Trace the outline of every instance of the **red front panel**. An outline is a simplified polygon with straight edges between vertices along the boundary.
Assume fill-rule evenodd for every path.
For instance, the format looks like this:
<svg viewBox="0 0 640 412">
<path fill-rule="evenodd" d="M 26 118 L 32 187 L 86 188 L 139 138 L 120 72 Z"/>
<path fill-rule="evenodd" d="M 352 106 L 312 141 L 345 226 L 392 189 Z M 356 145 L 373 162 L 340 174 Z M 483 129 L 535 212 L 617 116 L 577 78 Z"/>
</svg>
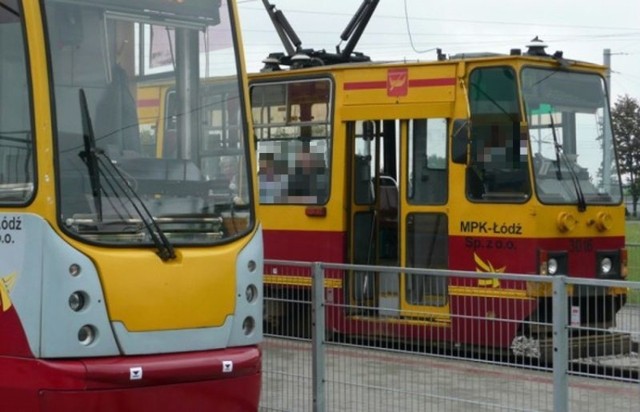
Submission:
<svg viewBox="0 0 640 412">
<path fill-rule="evenodd" d="M 496 272 L 509 273 L 535 274 L 539 272 L 538 261 L 540 249 L 550 252 L 566 252 L 568 257 L 568 272 L 569 276 L 591 278 L 595 277 L 596 263 L 596 255 L 597 251 L 617 250 L 624 247 L 624 237 L 579 238 L 542 238 L 538 239 L 510 237 L 498 238 L 474 236 L 450 236 L 449 269 L 458 270 L 487 272 L 489 268 Z"/>
<path fill-rule="evenodd" d="M 2 310 L 2 302 L 0 299 L 0 331 L 2 331 L 2 337 L 0 340 L 0 355 L 23 357 L 33 357 L 26 336 L 15 308 L 15 306 L 12 306 L 4 312 Z M 0 370 L 0 374 L 2 374 L 1 368 Z"/>
<path fill-rule="evenodd" d="M 148 412 L 177 411 L 200 412 L 222 411 L 229 412 L 241 412 L 250 411 L 254 412 L 258 410 L 260 387 L 260 374 L 256 374 L 237 378 L 217 381 L 211 380 L 202 382 L 168 385 L 131 389 L 56 392 L 52 391 L 42 391 L 39 395 L 42 407 L 38 411 L 47 412 L 87 411 L 96 412 L 119 412 L 123 411 Z"/>
<path fill-rule="evenodd" d="M 258 347 L 246 347 L 223 350 L 165 355 L 50 361 L 12 357 L 0 357 L 0 410 L 27 412 L 109 411 L 147 411 L 151 412 L 178 411 L 257 411 L 259 399 L 261 376 L 261 355 Z M 232 371 L 223 371 L 223 361 L 233 361 Z M 132 378 L 132 368 L 141 370 L 139 379 Z"/>
</svg>

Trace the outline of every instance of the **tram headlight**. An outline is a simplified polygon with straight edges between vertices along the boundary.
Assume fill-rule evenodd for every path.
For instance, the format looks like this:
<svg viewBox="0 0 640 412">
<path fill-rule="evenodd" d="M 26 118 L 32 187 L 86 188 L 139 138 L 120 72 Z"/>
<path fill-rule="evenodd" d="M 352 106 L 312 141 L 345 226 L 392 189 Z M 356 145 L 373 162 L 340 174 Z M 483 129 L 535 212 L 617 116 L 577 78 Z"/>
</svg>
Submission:
<svg viewBox="0 0 640 412">
<path fill-rule="evenodd" d="M 250 335 L 254 330 L 255 328 L 255 321 L 253 317 L 249 316 L 244 319 L 242 327 L 243 331 L 246 336 Z"/>
<path fill-rule="evenodd" d="M 624 268 L 621 263 L 621 254 L 620 250 L 612 250 L 608 251 L 600 251 L 596 253 L 596 273 L 598 278 L 613 279 L 623 279 L 623 274 Z"/>
<path fill-rule="evenodd" d="M 78 334 L 78 342 L 84 346 L 88 346 L 92 344 L 97 337 L 97 329 L 92 325 L 84 325 L 79 329 Z"/>
<path fill-rule="evenodd" d="M 68 302 L 69 306 L 74 312 L 78 312 L 84 309 L 88 303 L 89 299 L 87 294 L 82 291 L 77 291 L 72 293 L 69 297 Z"/>
<path fill-rule="evenodd" d="M 600 270 L 603 275 L 608 275 L 611 271 L 613 265 L 611 259 L 608 257 L 604 257 L 600 262 Z"/>
<path fill-rule="evenodd" d="M 252 273 L 256 270 L 257 266 L 257 265 L 254 259 L 248 261 L 247 268 L 250 273 Z"/>
<path fill-rule="evenodd" d="M 258 295 L 258 291 L 255 285 L 251 284 L 246 288 L 245 294 L 246 300 L 250 303 L 254 302 Z"/>
<path fill-rule="evenodd" d="M 81 266 L 78 264 L 74 263 L 69 266 L 69 274 L 73 277 L 80 275 L 81 271 Z"/>
<path fill-rule="evenodd" d="M 539 273 L 543 275 L 559 275 L 561 274 L 568 275 L 568 256 L 566 251 L 553 251 L 539 250 Z"/>
</svg>

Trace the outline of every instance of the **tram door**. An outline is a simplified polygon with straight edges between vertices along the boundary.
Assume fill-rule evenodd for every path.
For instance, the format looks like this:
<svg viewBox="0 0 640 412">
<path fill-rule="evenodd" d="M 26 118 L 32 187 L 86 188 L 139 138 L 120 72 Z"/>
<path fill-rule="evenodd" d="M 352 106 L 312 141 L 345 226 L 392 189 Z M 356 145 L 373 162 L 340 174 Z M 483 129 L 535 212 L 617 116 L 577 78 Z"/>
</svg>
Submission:
<svg viewBox="0 0 640 412">
<path fill-rule="evenodd" d="M 395 121 L 368 120 L 349 123 L 347 128 L 350 162 L 351 162 L 350 195 L 350 258 L 352 263 L 365 265 L 399 266 L 398 221 L 398 194 L 396 164 L 396 157 L 398 146 L 396 137 L 397 125 Z M 399 299 L 400 285 L 398 273 L 383 273 L 372 270 L 351 272 L 349 285 L 351 305 L 358 306 L 357 313 L 375 316 L 381 314 L 397 315 L 400 307 Z"/>
<path fill-rule="evenodd" d="M 354 264 L 385 266 L 401 266 L 442 269 L 448 267 L 448 220 L 445 212 L 447 183 L 446 154 L 446 123 L 430 122 L 426 120 L 367 120 L 348 123 L 347 128 L 351 165 L 350 188 L 350 260 Z M 410 275 L 394 270 L 365 270 L 351 272 L 348 283 L 350 304 L 358 308 L 353 311 L 358 315 L 412 318 L 430 316 L 441 317 L 448 313 L 447 279 L 421 275 Z M 442 153 L 428 152 L 427 144 L 442 148 Z M 428 141 L 429 132 L 443 141 L 436 144 Z M 401 207 L 403 197 L 408 200 L 405 207 Z"/>
</svg>

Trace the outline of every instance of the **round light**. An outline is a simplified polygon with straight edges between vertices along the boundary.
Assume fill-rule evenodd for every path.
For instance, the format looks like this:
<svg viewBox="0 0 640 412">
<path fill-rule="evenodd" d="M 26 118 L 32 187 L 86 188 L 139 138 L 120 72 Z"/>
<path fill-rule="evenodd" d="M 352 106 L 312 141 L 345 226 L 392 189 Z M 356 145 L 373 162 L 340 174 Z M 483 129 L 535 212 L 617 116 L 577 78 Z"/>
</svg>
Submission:
<svg viewBox="0 0 640 412">
<path fill-rule="evenodd" d="M 611 270 L 613 265 L 611 259 L 608 257 L 606 257 L 601 260 L 600 265 L 600 269 L 602 274 L 609 274 Z"/>
<path fill-rule="evenodd" d="M 250 273 L 254 272 L 256 270 L 257 266 L 256 262 L 254 260 L 250 260 L 247 266 Z"/>
<path fill-rule="evenodd" d="M 88 297 L 87 294 L 81 291 L 77 291 L 70 294 L 68 302 L 70 307 L 73 311 L 78 312 L 85 308 L 88 301 Z"/>
<path fill-rule="evenodd" d="M 255 285 L 252 284 L 247 287 L 245 292 L 246 300 L 250 303 L 251 303 L 256 299 L 258 295 L 258 291 Z"/>
<path fill-rule="evenodd" d="M 242 327 L 245 335 L 249 335 L 254 331 L 255 327 L 255 321 L 252 317 L 248 317 L 244 319 Z"/>
<path fill-rule="evenodd" d="M 558 269 L 558 263 L 556 259 L 554 258 L 550 258 L 548 261 L 548 274 L 550 275 L 554 275 L 557 273 Z"/>
<path fill-rule="evenodd" d="M 572 213 L 568 212 L 562 212 L 557 215 L 556 222 L 557 227 L 560 232 L 569 232 L 575 229 L 577 225 L 577 219 Z"/>
<path fill-rule="evenodd" d="M 75 264 L 70 265 L 69 270 L 69 274 L 74 277 L 78 276 L 81 272 L 81 268 L 80 265 L 73 263 Z"/>
<path fill-rule="evenodd" d="M 84 325 L 79 329 L 78 334 L 78 340 L 82 345 L 87 346 L 91 345 L 95 340 L 97 336 L 97 331 L 94 326 L 90 325 Z"/>
</svg>

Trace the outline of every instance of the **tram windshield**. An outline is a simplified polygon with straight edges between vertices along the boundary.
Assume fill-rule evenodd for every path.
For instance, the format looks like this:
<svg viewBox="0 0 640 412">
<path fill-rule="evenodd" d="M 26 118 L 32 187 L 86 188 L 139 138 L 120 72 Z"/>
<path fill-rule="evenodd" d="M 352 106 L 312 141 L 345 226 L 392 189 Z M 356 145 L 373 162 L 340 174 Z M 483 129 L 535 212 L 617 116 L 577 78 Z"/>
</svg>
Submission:
<svg viewBox="0 0 640 412">
<path fill-rule="evenodd" d="M 97 0 L 46 0 L 45 4 L 54 95 L 60 218 L 63 227 L 73 235 L 93 242 L 114 244 L 212 244 L 246 232 L 252 226 L 250 172 L 246 148 L 237 51 L 233 37 L 233 24 L 226 0 L 153 1 Z M 158 106 L 159 96 L 141 95 L 142 86 L 156 79 L 176 93 L 175 105 L 168 113 L 150 121 L 139 114 L 148 106 Z M 224 92 L 210 94 L 208 100 L 199 95 L 202 84 L 214 85 L 217 78 L 224 78 Z M 173 126 L 163 136 L 164 151 L 158 151 L 157 131 L 166 124 Z"/>
<path fill-rule="evenodd" d="M 24 29 L 21 19 L 21 10 L 17 1 L 9 0 L 0 2 L 0 99 L 5 103 L 0 105 L 0 204 L 4 205 L 8 204 L 25 203 L 31 198 L 34 188 L 33 135 L 31 126 L 32 122 L 27 63 L 25 54 Z"/>
<path fill-rule="evenodd" d="M 523 95 L 529 128 L 537 197 L 543 202 L 551 204 L 577 204 L 581 209 L 590 204 L 618 204 L 621 200 L 621 190 L 604 83 L 602 77 L 592 74 L 535 68 L 524 68 L 522 72 Z"/>
<path fill-rule="evenodd" d="M 523 202 L 529 199 L 530 193 L 528 166 L 528 159 L 526 155 L 526 139 L 522 138 L 520 131 L 521 117 L 515 71 L 509 67 L 489 67 L 476 69 L 470 74 L 469 91 L 469 103 L 472 121 L 470 162 L 467 171 L 467 195 L 472 201 L 491 202 Z"/>
</svg>

